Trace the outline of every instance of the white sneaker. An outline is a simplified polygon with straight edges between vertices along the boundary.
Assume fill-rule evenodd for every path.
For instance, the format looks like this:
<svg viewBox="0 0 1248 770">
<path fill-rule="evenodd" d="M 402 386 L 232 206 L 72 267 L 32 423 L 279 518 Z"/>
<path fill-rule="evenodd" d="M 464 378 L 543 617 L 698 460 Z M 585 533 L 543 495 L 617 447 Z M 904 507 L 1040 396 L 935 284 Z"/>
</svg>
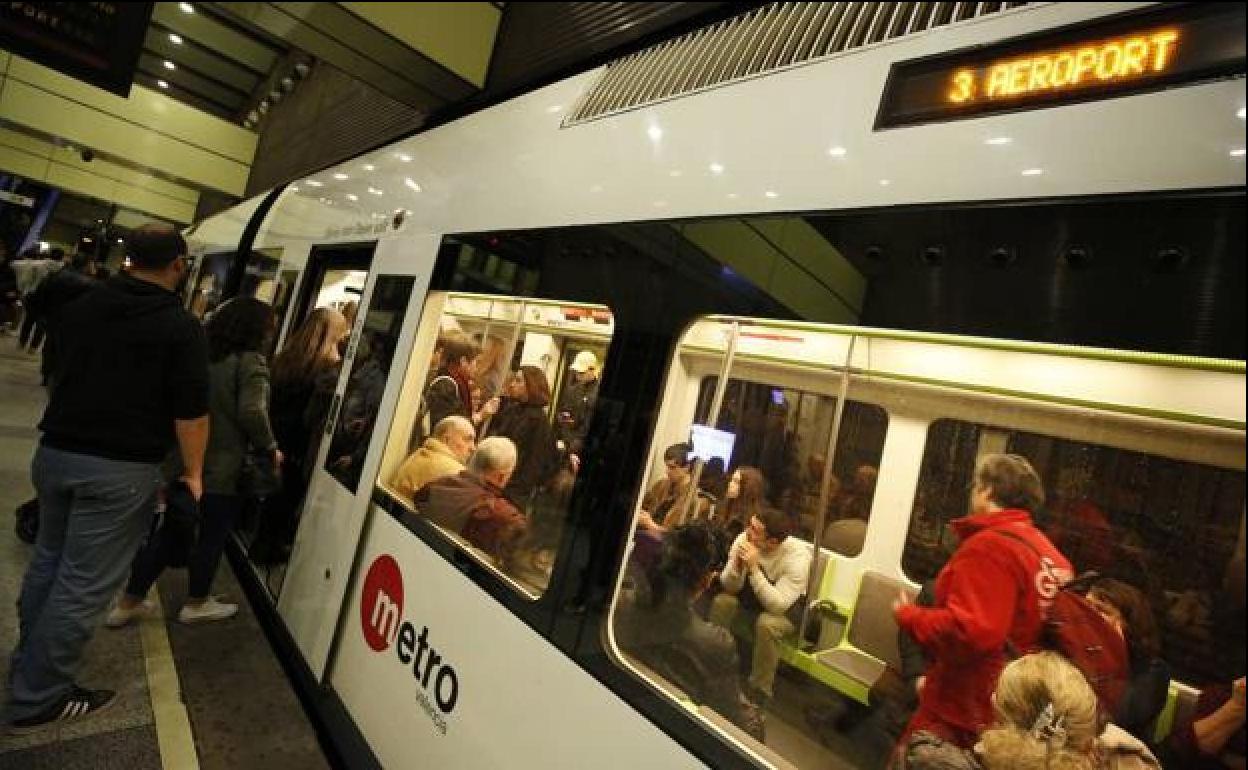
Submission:
<svg viewBox="0 0 1248 770">
<path fill-rule="evenodd" d="M 193 624 L 223 620 L 233 617 L 239 609 L 237 604 L 219 602 L 216 597 L 210 597 L 198 605 L 184 604 L 179 613 L 179 621 L 184 624 Z"/>
<path fill-rule="evenodd" d="M 114 629 L 120 628 L 130 624 L 133 620 L 143 618 L 154 612 L 155 606 L 150 600 L 144 600 L 132 608 L 128 609 L 115 605 L 108 615 L 105 621 L 105 626 Z"/>
</svg>

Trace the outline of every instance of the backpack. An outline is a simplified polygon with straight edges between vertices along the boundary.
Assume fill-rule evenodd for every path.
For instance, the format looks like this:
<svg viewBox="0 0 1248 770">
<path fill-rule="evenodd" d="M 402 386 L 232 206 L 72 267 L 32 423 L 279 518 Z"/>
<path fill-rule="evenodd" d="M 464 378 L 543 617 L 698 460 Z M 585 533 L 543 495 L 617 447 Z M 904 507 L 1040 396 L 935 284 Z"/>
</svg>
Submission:
<svg viewBox="0 0 1248 770">
<path fill-rule="evenodd" d="M 1059 589 L 1048 611 L 1040 641 L 1041 647 L 1060 653 L 1082 673 L 1096 694 L 1102 710 L 1109 715 L 1115 714 L 1123 698 L 1130 675 L 1130 665 L 1126 642 L 1121 633 L 1092 606 L 1078 590 L 1097 574 L 1088 572 Z M 993 531 L 1022 543 L 1038 556 L 1043 556 L 1031 542 L 1013 533 L 999 529 Z M 1014 659 L 1019 654 L 1007 640 L 1007 654 Z"/>
</svg>

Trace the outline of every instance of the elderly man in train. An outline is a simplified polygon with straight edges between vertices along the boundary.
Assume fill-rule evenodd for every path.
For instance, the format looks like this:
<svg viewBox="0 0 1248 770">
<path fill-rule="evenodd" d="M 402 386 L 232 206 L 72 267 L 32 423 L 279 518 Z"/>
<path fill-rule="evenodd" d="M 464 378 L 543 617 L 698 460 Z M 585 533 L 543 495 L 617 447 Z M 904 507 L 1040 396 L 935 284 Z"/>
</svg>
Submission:
<svg viewBox="0 0 1248 770">
<path fill-rule="evenodd" d="M 440 420 L 434 427 L 432 435 L 424 440 L 421 446 L 406 458 L 396 473 L 392 482 L 393 491 L 410 501 L 418 491 L 434 480 L 455 475 L 463 470 L 466 462 L 475 448 L 475 428 L 469 420 L 456 414 Z"/>
<path fill-rule="evenodd" d="M 732 543 L 727 564 L 720 575 L 722 592 L 713 600 L 709 615 L 712 621 L 732 630 L 739 616 L 749 621 L 753 631 L 753 647 L 747 693 L 757 703 L 764 705 L 771 699 L 776 671 L 778 666 L 781 640 L 792 635 L 800 621 L 801 598 L 806 592 L 811 555 L 810 545 L 791 535 L 794 523 L 790 514 L 771 508 L 765 508 L 750 519 L 748 526 Z"/>
</svg>

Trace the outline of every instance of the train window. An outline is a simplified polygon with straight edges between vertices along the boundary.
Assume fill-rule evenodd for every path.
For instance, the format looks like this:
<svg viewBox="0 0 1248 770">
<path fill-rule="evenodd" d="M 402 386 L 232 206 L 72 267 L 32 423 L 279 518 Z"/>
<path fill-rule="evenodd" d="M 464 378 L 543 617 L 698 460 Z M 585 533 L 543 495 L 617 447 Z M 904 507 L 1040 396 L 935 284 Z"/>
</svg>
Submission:
<svg viewBox="0 0 1248 770">
<path fill-rule="evenodd" d="M 1197 685 L 1228 678 L 1228 671 L 1243 671 L 1245 473 L 1095 444 L 944 419 L 931 424 L 902 563 L 908 575 L 919 582 L 933 577 L 956 546 L 946 524 L 967 513 L 967 490 L 977 454 L 989 451 L 1006 451 L 1028 457 L 1044 482 L 1047 500 L 1044 509 L 1035 513 L 1037 523 L 1081 572 L 1091 570 L 1133 585 L 1147 596 L 1160 632 L 1161 650 L 1176 679 Z"/>
<path fill-rule="evenodd" d="M 700 478 L 707 493 L 721 501 L 728 480 L 740 467 L 759 472 L 765 483 L 764 500 L 796 517 L 796 535 L 810 541 L 816 522 L 827 451 L 836 409 L 836 397 L 782 386 L 773 382 L 760 382 L 729 378 L 716 428 L 735 437 L 725 470 L 712 463 Z M 861 551 L 871 510 L 887 424 L 887 413 L 878 406 L 850 400 L 845 405 L 834 463 L 822 540 L 823 546 L 843 555 L 856 557 Z M 701 381 L 694 423 L 703 424 L 707 421 L 718 377 L 708 375 Z"/>
<path fill-rule="evenodd" d="M 428 522 L 528 598 L 540 597 L 549 582 L 575 477 L 578 470 L 614 323 L 607 307 L 457 293 L 431 296 L 418 336 L 417 352 L 410 367 L 381 469 L 380 487 L 404 508 L 400 518 Z"/>
<path fill-rule="evenodd" d="M 394 352 L 414 285 L 414 279 L 407 276 L 379 276 L 376 282 L 356 345 L 351 370 L 341 403 L 326 462 L 326 471 L 353 492 L 357 490 L 363 463 L 372 435 Z"/>
</svg>

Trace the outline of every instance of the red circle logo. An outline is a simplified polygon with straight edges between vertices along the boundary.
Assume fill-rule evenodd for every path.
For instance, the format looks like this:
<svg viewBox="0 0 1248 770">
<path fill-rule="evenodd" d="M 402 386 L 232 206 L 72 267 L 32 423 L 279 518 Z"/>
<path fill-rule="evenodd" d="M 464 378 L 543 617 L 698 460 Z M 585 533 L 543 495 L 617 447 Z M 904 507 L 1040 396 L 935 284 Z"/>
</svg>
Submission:
<svg viewBox="0 0 1248 770">
<path fill-rule="evenodd" d="M 381 652 L 388 648 L 395 638 L 402 620 L 403 594 L 403 580 L 398 564 L 391 555 L 381 555 L 375 559 L 367 572 L 362 591 L 360 608 L 363 633 L 366 642 L 373 651 Z"/>
</svg>

